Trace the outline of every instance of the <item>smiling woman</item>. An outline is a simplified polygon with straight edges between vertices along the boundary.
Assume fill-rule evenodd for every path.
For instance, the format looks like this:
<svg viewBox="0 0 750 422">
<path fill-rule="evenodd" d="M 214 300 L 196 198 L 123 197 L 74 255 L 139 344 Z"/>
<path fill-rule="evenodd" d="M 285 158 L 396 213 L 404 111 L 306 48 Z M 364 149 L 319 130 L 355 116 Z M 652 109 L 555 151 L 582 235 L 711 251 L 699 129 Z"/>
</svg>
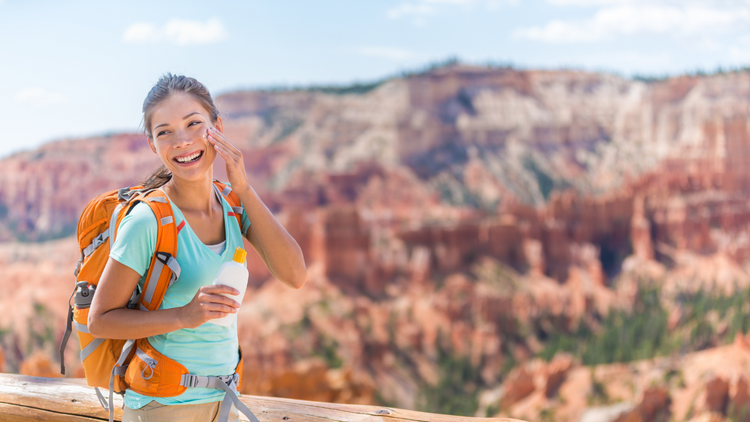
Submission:
<svg viewBox="0 0 750 422">
<path fill-rule="evenodd" d="M 161 158 L 163 166 L 146 181 L 146 188 L 162 190 L 173 211 L 173 220 L 158 222 L 148 204 L 136 203 L 121 221 L 108 260 L 98 284 L 88 315 L 88 330 L 94 337 L 114 339 L 138 339 L 135 360 L 144 365 L 142 371 L 132 363 L 124 376 L 129 387 L 125 394 L 123 421 L 154 420 L 204 421 L 226 419 L 232 402 L 223 399 L 237 384 L 237 378 L 241 373 L 241 355 L 237 353 L 238 346 L 236 322 L 227 327 L 205 323 L 237 312 L 240 304 L 226 296 L 239 293 L 233 287 L 211 284 L 220 267 L 233 259 L 233 251 L 243 246 L 244 235 L 276 278 L 292 288 L 300 288 L 307 280 L 304 260 L 299 246 L 269 211 L 248 182 L 241 152 L 223 134 L 223 123 L 207 89 L 195 79 L 167 74 L 153 88 L 143 103 L 144 124 L 151 150 Z M 168 288 L 158 309 L 153 311 L 130 309 L 127 305 L 134 291 L 143 291 L 156 249 L 158 224 L 175 224 L 177 233 L 178 282 Z M 229 185 L 241 202 L 241 223 L 237 225 L 240 207 L 231 207 L 213 182 L 213 163 L 218 153 L 225 160 Z M 234 403 L 252 420 L 252 414 L 233 397 Z M 239 420 L 234 407 L 232 420 Z"/>
<path fill-rule="evenodd" d="M 194 133 L 198 129 L 207 130 L 207 122 L 217 122 L 221 124 L 218 112 L 207 89 L 193 78 L 179 77 L 168 74 L 157 83 L 149 93 L 143 104 L 144 126 L 151 148 L 155 153 L 154 141 L 158 139 L 167 139 L 170 126 L 168 122 L 158 120 L 152 129 L 157 105 L 168 102 L 181 104 L 181 109 L 190 109 L 178 123 L 187 123 Z M 145 188 L 158 188 L 171 180 L 173 174 L 166 166 L 162 166 L 145 181 Z M 155 116 L 162 119 L 174 116 L 164 116 L 159 115 Z M 166 110 L 171 110 L 171 107 L 165 107 Z M 187 120 L 191 117 L 195 118 L 191 121 Z M 201 133 L 204 139 L 206 133 Z M 213 158 L 209 161 L 213 162 Z"/>
</svg>

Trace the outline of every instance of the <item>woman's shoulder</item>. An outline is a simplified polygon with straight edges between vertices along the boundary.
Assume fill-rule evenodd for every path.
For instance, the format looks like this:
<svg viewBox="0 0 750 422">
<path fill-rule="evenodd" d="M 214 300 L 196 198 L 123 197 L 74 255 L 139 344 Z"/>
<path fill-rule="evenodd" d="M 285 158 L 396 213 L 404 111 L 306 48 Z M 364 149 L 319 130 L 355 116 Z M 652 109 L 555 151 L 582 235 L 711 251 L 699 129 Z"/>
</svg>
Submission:
<svg viewBox="0 0 750 422">
<path fill-rule="evenodd" d="M 137 203 L 132 206 L 119 224 L 110 253 L 110 257 L 131 268 L 140 274 L 145 274 L 152 256 L 155 250 L 158 236 L 158 228 L 155 214 L 151 210 L 148 204 Z"/>
<path fill-rule="evenodd" d="M 135 204 L 127 211 L 127 215 L 123 217 L 120 224 L 120 228 L 127 225 L 135 225 L 147 230 L 152 228 L 156 230 L 157 226 L 156 216 L 149 205 L 140 201 Z"/>
<path fill-rule="evenodd" d="M 151 220 L 156 221 L 156 217 L 153 211 L 150 206 L 142 201 L 138 201 L 137 203 L 133 205 L 129 212 L 127 216 L 132 216 L 132 218 L 142 220 Z"/>
</svg>

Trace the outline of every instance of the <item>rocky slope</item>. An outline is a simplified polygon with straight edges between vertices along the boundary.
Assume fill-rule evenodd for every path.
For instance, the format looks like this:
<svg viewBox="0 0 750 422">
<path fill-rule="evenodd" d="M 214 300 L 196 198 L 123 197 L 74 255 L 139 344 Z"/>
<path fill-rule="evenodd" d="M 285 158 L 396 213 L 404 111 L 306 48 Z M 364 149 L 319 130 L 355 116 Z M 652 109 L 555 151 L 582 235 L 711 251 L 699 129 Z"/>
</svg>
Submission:
<svg viewBox="0 0 750 422">
<path fill-rule="evenodd" d="M 500 402 L 504 408 L 499 415 L 513 415 L 527 420 L 570 421 L 682 421 L 715 420 L 746 421 L 750 419 L 750 396 L 748 392 L 748 373 L 750 369 L 750 349 L 746 338 L 739 334 L 733 344 L 686 355 L 590 367 L 583 366 L 563 354 L 548 363 L 540 360 L 534 360 L 514 370 L 501 387 L 485 393 L 483 398 L 489 411 L 496 412 Z"/>
</svg>

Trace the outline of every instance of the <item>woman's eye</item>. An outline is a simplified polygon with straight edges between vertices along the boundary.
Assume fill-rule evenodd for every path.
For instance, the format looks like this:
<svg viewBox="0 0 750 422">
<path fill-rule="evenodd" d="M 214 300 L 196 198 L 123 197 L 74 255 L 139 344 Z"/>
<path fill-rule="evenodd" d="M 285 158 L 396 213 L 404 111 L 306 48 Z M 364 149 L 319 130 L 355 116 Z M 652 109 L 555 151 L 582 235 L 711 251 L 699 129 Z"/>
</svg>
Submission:
<svg viewBox="0 0 750 422">
<path fill-rule="evenodd" d="M 193 121 L 191 122 L 190 122 L 188 126 L 194 126 L 192 125 L 203 123 L 199 121 Z"/>
<path fill-rule="evenodd" d="M 156 136 L 158 137 L 162 136 L 162 135 L 167 133 L 167 131 L 162 131 L 158 132 Z"/>
</svg>

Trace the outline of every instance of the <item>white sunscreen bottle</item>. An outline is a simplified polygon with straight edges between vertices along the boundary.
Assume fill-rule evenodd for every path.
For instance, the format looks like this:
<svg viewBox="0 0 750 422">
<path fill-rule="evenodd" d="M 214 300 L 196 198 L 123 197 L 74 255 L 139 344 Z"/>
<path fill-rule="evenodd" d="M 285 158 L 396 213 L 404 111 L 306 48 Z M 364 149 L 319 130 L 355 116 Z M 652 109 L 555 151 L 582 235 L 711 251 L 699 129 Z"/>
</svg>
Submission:
<svg viewBox="0 0 750 422">
<path fill-rule="evenodd" d="M 222 284 L 230 286 L 241 292 L 237 295 L 223 294 L 223 295 L 236 301 L 241 304 L 246 290 L 248 279 L 248 272 L 246 268 L 246 251 L 242 248 L 238 247 L 235 252 L 232 261 L 222 264 L 212 285 Z M 237 314 L 233 313 L 223 317 L 210 320 L 208 322 L 227 327 L 232 325 L 237 319 Z"/>
</svg>

